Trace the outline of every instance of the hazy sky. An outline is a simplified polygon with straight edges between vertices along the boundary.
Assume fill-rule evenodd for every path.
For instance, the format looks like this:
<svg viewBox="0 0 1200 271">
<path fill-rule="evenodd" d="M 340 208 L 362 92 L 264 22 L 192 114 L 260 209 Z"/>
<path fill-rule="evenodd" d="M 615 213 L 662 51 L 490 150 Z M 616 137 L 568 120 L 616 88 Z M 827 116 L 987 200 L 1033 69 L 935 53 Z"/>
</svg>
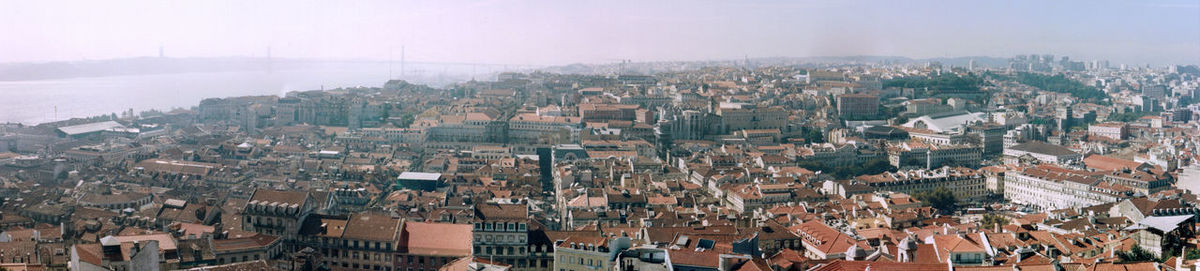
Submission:
<svg viewBox="0 0 1200 271">
<path fill-rule="evenodd" d="M 1200 1 L 868 1 L 353 1 L 46 1 L 0 0 L 0 62 L 29 62 L 155 56 L 161 44 L 169 57 L 263 56 L 270 45 L 274 57 L 399 60 L 403 44 L 409 61 L 460 62 L 545 65 L 584 62 L 738 59 L 742 57 L 876 55 L 919 57 L 965 56 L 1007 56 L 1030 53 L 1068 55 L 1075 59 L 1108 59 L 1116 63 L 1145 64 L 1200 64 Z"/>
</svg>

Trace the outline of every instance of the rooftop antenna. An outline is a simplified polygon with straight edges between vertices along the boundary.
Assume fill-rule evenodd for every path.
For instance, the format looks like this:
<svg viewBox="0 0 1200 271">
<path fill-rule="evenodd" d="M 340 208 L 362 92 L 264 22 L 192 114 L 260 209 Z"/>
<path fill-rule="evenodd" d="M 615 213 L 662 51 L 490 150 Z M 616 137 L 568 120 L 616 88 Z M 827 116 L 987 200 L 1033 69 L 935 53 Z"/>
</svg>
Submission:
<svg viewBox="0 0 1200 271">
<path fill-rule="evenodd" d="M 404 78 L 405 76 L 405 46 L 402 45 L 401 64 L 401 78 Z"/>
<path fill-rule="evenodd" d="M 159 49 L 158 55 L 160 59 L 164 57 L 164 48 L 162 44 L 160 44 Z"/>
</svg>

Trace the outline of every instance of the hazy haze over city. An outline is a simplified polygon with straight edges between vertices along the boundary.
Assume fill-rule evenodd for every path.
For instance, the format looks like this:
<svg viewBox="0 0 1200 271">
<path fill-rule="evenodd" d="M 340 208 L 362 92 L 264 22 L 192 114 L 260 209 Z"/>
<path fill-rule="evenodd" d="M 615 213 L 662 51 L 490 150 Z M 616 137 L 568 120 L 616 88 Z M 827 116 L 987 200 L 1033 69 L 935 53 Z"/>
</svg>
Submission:
<svg viewBox="0 0 1200 271">
<path fill-rule="evenodd" d="M 408 61 L 491 63 L 531 65 L 636 61 L 739 59 L 744 57 L 877 55 L 914 57 L 1007 56 L 1032 53 L 1069 55 L 1076 59 L 1107 59 L 1120 64 L 1188 64 L 1200 62 L 1200 4 L 1195 1 L 1048 1 L 696 1 L 363 1 L 341 2 L 305 1 L 5 1 L 0 9 L 0 29 L 4 29 L 4 42 L 0 42 L 0 63 L 91 60 L 158 55 L 160 46 L 168 57 L 264 56 L 269 48 L 273 57 L 289 58 L 399 60 L 402 48 Z"/>
<path fill-rule="evenodd" d="M 679 1 L 669 0 L 555 1 L 67 0 L 0 0 L 0 270 L 109 271 L 125 270 L 396 271 L 856 271 L 877 270 L 966 271 L 1093 270 L 1200 271 L 1200 23 L 1200 0 L 1100 1 L 1067 0 Z"/>
</svg>

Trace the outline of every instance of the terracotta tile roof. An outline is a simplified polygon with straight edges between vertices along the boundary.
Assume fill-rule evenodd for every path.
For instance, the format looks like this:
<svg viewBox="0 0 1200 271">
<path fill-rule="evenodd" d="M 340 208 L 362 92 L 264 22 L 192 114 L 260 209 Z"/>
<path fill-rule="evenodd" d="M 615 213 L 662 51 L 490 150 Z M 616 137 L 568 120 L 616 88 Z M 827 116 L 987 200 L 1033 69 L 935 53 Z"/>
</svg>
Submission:
<svg viewBox="0 0 1200 271">
<path fill-rule="evenodd" d="M 472 226 L 465 224 L 431 223 L 418 222 L 405 222 L 401 236 L 401 247 L 410 254 L 436 256 L 455 256 L 460 257 L 472 255 Z"/>
<path fill-rule="evenodd" d="M 698 267 L 706 267 L 715 268 L 719 267 L 720 261 L 720 253 L 713 251 L 677 250 L 670 250 L 668 251 L 671 264 Z"/>
<path fill-rule="evenodd" d="M 850 236 L 836 230 L 819 221 L 814 220 L 789 228 L 800 235 L 805 243 L 809 243 L 818 250 L 828 254 L 842 253 L 846 251 L 852 246 L 857 244 L 861 247 L 871 247 L 863 242 L 855 240 Z"/>
<path fill-rule="evenodd" d="M 1015 269 L 1010 266 L 956 266 L 955 269 L 957 271 L 1012 271 Z"/>
<path fill-rule="evenodd" d="M 351 216 L 346 225 L 342 238 L 358 240 L 383 241 L 397 241 L 401 220 L 390 216 L 370 213 L 361 213 Z"/>
<path fill-rule="evenodd" d="M 940 258 L 939 262 L 949 262 L 952 253 L 985 253 L 986 251 L 981 247 L 971 242 L 956 235 L 937 235 L 933 237 L 934 245 Z"/>
<path fill-rule="evenodd" d="M 654 205 L 668 205 L 672 206 L 678 204 L 676 197 L 655 195 L 648 198 L 647 200 L 647 204 Z"/>
<path fill-rule="evenodd" d="M 267 203 L 276 202 L 289 204 L 295 204 L 302 207 L 309 197 L 308 192 L 298 191 L 283 191 L 267 189 L 256 189 L 249 200 L 252 202 L 256 201 L 262 203 Z"/>
<path fill-rule="evenodd" d="M 482 204 L 477 204 L 475 208 L 476 209 L 477 217 L 484 220 L 497 221 L 522 221 L 528 219 L 528 207 L 524 204 L 507 204 L 486 203 Z"/>
<path fill-rule="evenodd" d="M 801 254 L 801 253 L 794 250 L 788 249 L 785 248 L 768 258 L 769 262 L 773 265 L 779 266 L 785 270 L 792 270 L 789 268 L 796 264 L 801 264 L 805 263 L 809 261 L 809 259 Z"/>
<path fill-rule="evenodd" d="M 734 270 L 739 271 L 773 271 L 769 264 L 764 260 L 760 258 L 753 258 L 752 260 L 744 263 L 739 267 Z"/>
<path fill-rule="evenodd" d="M 115 236 L 116 239 L 122 243 L 131 243 L 137 241 L 157 241 L 159 249 L 165 251 L 177 250 L 175 239 L 170 234 L 164 233 L 159 233 L 157 234 L 138 235 L 126 236 Z"/>
<path fill-rule="evenodd" d="M 89 244 L 76 244 L 73 249 L 79 256 L 80 261 L 86 262 L 94 265 L 101 266 L 103 262 L 103 254 L 101 245 L 97 243 L 93 243 Z"/>
<path fill-rule="evenodd" d="M 151 196 L 149 194 L 136 192 L 125 192 L 123 193 L 117 193 L 104 195 L 95 193 L 89 193 L 83 196 L 80 200 L 81 202 L 85 202 L 93 204 L 104 205 L 112 204 L 129 203 Z"/>
<path fill-rule="evenodd" d="M 212 247 L 215 252 L 222 253 L 227 253 L 248 250 L 252 250 L 262 248 L 270 245 L 278 240 L 278 238 L 270 235 L 260 234 L 256 234 L 252 236 L 239 238 L 219 239 L 212 240 Z"/>
<path fill-rule="evenodd" d="M 1153 262 L 1142 262 L 1138 263 L 1129 263 L 1125 264 L 1109 263 L 1098 263 L 1087 270 L 1089 271 L 1136 271 L 1155 270 L 1159 270 L 1157 264 Z"/>
<path fill-rule="evenodd" d="M 941 262 L 937 255 L 936 251 L 936 247 L 932 244 L 917 244 L 916 256 L 913 262 L 917 263 L 936 264 L 940 264 Z"/>
<path fill-rule="evenodd" d="M 948 266 L 944 264 L 907 263 L 897 262 L 883 262 L 861 261 L 847 261 L 839 259 L 812 269 L 812 271 L 855 271 L 878 270 L 903 271 L 931 271 L 950 270 Z"/>
</svg>

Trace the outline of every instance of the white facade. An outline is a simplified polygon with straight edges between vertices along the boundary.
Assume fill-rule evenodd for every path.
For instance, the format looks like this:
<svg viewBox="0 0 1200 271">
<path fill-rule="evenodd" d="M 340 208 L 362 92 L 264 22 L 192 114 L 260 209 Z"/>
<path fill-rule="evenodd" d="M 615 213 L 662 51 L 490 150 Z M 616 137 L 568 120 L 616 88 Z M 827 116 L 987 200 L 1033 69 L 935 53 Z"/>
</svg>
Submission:
<svg viewBox="0 0 1200 271">
<path fill-rule="evenodd" d="M 1096 184 L 1100 182 L 1099 176 L 1087 174 L 1088 172 L 1070 170 L 1047 165 L 1035 166 L 1022 169 L 1006 171 L 1003 185 L 1004 197 L 1014 203 L 1033 206 L 1041 210 L 1053 210 L 1067 208 L 1084 207 L 1116 201 L 1117 197 L 1094 188 Z"/>
</svg>

